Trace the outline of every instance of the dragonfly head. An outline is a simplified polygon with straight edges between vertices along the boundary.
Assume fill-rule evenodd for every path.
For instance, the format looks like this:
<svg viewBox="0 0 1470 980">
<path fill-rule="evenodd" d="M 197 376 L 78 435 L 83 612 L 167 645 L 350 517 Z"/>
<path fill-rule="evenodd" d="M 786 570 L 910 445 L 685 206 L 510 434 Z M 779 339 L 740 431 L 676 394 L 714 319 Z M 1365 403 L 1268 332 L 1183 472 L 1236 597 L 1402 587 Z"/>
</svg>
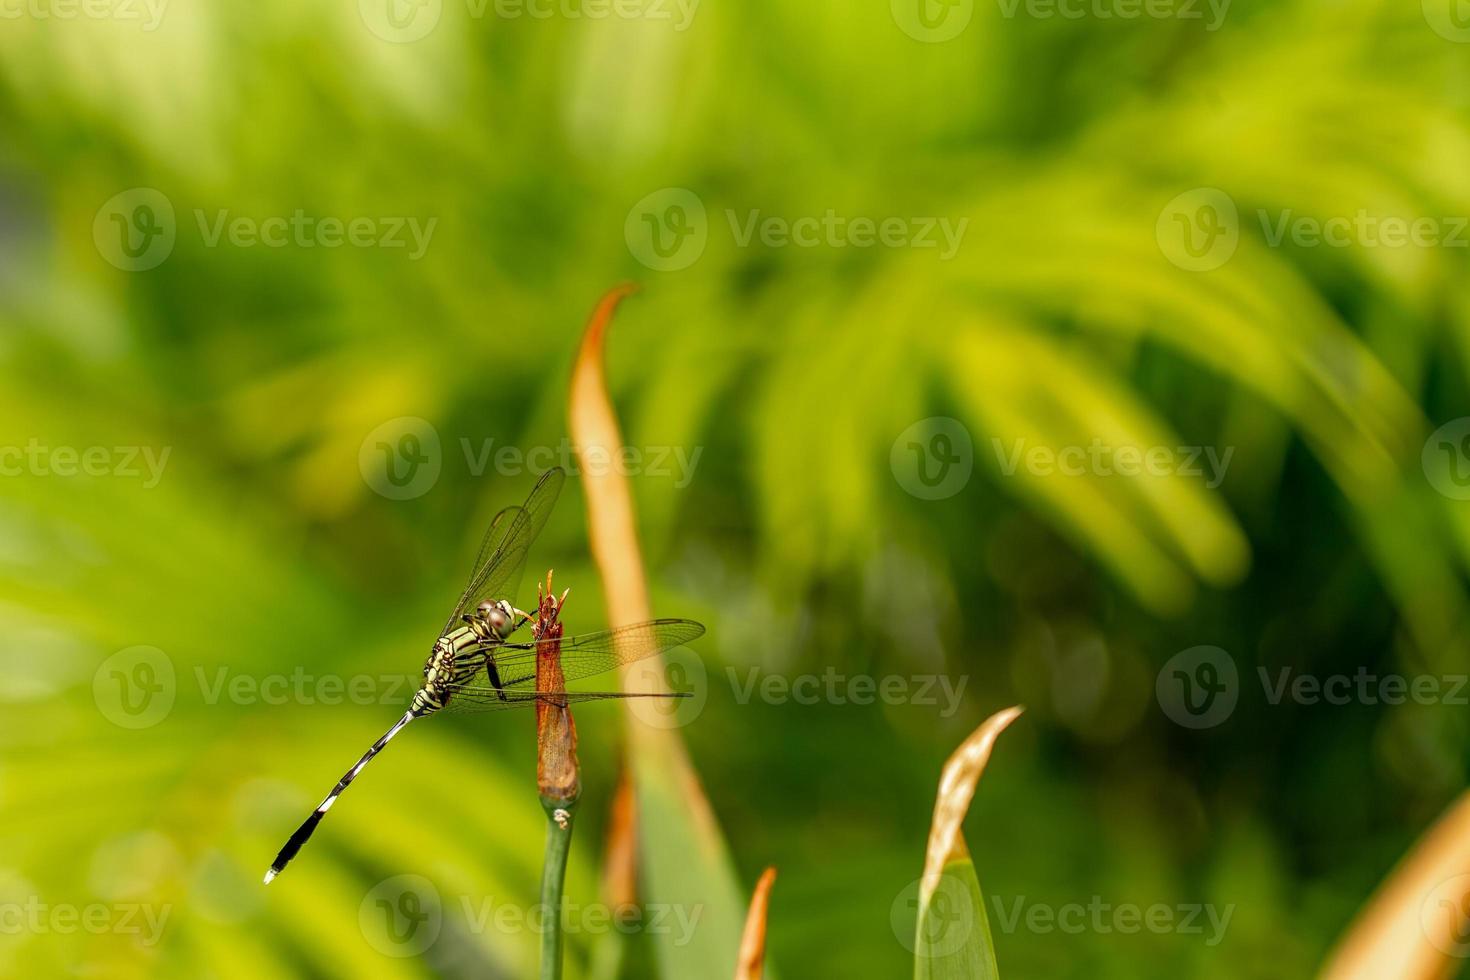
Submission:
<svg viewBox="0 0 1470 980">
<path fill-rule="evenodd" d="M 506 600 L 486 600 L 477 606 L 477 613 L 490 627 L 496 636 L 503 639 L 509 636 L 514 630 L 517 624 L 516 611 L 512 605 Z"/>
</svg>

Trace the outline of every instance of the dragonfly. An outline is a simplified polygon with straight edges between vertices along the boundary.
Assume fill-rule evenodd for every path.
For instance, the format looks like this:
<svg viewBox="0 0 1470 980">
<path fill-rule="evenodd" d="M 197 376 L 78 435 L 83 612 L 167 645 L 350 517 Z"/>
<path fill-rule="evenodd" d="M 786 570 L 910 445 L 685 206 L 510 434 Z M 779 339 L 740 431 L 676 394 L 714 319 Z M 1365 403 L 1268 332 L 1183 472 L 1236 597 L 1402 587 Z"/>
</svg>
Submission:
<svg viewBox="0 0 1470 980">
<path fill-rule="evenodd" d="M 564 471 L 554 467 L 542 476 L 523 505 L 505 508 L 494 518 L 483 539 L 468 582 L 433 645 L 423 670 L 423 681 L 403 716 L 363 754 L 281 848 L 263 879 L 268 885 L 299 852 L 338 798 L 376 755 L 413 720 L 437 714 L 508 710 L 548 703 L 560 706 L 607 699 L 686 697 L 683 693 L 653 694 L 536 690 L 536 661 L 543 645 L 559 642 L 562 673 L 567 682 L 601 674 L 690 642 L 704 633 L 702 624 L 688 619 L 659 619 L 613 629 L 555 639 L 518 641 L 513 637 L 533 616 L 515 607 L 512 601 L 531 545 L 545 525 L 565 481 Z"/>
</svg>

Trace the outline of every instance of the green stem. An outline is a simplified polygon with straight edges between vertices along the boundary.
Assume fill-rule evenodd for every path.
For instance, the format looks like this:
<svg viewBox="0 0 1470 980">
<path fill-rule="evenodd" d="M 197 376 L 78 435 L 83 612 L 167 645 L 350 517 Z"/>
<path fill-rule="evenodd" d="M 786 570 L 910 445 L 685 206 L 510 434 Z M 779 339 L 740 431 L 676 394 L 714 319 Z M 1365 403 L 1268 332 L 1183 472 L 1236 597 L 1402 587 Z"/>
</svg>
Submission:
<svg viewBox="0 0 1470 980">
<path fill-rule="evenodd" d="M 546 847 L 541 892 L 544 925 L 541 946 L 541 980 L 560 980 L 562 973 L 563 950 L 562 921 L 562 900 L 566 867 L 571 841 L 576 802 L 554 801 L 542 797 L 542 804 L 548 818 Z"/>
</svg>

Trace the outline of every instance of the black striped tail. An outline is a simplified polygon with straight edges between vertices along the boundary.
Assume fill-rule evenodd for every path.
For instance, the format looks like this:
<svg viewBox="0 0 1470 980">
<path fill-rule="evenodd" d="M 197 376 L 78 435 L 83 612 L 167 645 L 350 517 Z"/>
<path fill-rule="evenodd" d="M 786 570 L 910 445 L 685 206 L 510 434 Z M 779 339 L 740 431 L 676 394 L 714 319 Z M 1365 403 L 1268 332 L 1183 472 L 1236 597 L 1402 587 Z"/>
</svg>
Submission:
<svg viewBox="0 0 1470 980">
<path fill-rule="evenodd" d="M 290 837 L 281 849 L 264 877 L 264 883 L 269 884 L 297 854 L 314 832 L 317 826 L 338 797 L 351 783 L 371 759 L 405 726 L 416 716 L 411 709 L 387 732 L 382 736 L 342 778 L 327 797 Z"/>
<path fill-rule="evenodd" d="M 325 809 L 316 809 L 291 836 L 275 858 L 264 881 L 268 883 L 281 872 L 296 855 L 315 830 L 326 813 Z"/>
</svg>

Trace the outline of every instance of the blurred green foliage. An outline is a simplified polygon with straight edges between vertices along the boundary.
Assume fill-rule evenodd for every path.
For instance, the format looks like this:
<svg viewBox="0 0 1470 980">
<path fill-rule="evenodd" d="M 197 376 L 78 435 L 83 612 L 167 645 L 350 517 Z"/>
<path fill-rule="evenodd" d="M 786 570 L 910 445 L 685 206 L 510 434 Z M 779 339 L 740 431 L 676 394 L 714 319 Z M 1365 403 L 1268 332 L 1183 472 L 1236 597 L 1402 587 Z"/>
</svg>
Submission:
<svg viewBox="0 0 1470 980">
<path fill-rule="evenodd" d="M 1462 249 L 1273 246 L 1255 215 L 1451 217 L 1470 213 L 1469 53 L 1413 2 L 1236 1 L 1217 31 L 1189 19 L 1005 16 L 1008 4 L 975 3 L 969 28 L 945 44 L 916 42 L 884 3 L 704 0 L 686 31 L 653 19 L 501 18 L 446 0 L 434 31 L 406 44 L 373 33 L 367 3 L 169 4 L 154 31 L 127 20 L 20 16 L 0 28 L 0 446 L 169 448 L 163 479 L 23 472 L 0 481 L 0 901 L 20 906 L 146 903 L 171 910 L 161 942 L 52 926 L 0 932 L 0 971 L 16 976 L 527 976 L 537 941 L 527 929 L 474 928 L 474 910 L 534 902 L 541 846 L 530 717 L 437 721 L 406 733 L 350 792 L 291 871 L 267 891 L 258 880 L 279 842 L 396 711 L 215 694 L 220 677 L 389 675 L 417 670 L 489 514 L 525 493 L 529 474 L 476 472 L 462 445 L 561 446 L 567 372 L 582 319 L 605 287 L 629 277 L 646 284 L 612 334 L 610 369 L 630 445 L 702 451 L 691 483 L 649 474 L 634 481 L 658 613 L 702 618 L 710 701 L 685 734 L 746 881 L 778 864 L 770 957 L 786 976 L 905 976 L 914 921 L 900 896 L 918 875 L 939 763 L 978 720 L 1005 703 L 1030 705 L 988 773 L 969 831 L 985 893 L 1002 906 L 1208 903 L 1234 912 L 1218 946 L 1195 934 L 1008 929 L 990 907 L 1002 975 L 1088 978 L 1305 976 L 1411 839 L 1463 785 L 1469 732 L 1463 707 L 1267 703 L 1257 671 L 1464 673 L 1470 512 L 1426 481 L 1419 454 L 1431 430 L 1465 413 L 1470 294 Z M 964 244 L 950 262 L 925 249 L 742 246 L 726 215 L 817 216 L 968 218 Z M 1190 476 L 1066 478 L 1004 471 L 998 446 L 1211 446 L 1235 453 L 1218 489 Z M 963 706 L 741 703 L 732 677 L 821 673 L 966 677 Z M 435 219 L 428 250 L 211 244 L 199 220 L 293 216 Z M 1154 699 L 1155 674 L 1174 653 L 1203 643 L 1229 650 L 1244 678 L 1239 707 L 1223 726 L 1194 732 L 1172 724 Z M 906 428 L 935 415 L 958 418 L 974 441 L 975 474 L 957 496 L 929 502 L 906 492 L 889 453 Z M 688 269 L 659 273 L 639 264 L 624 232 L 637 203 L 667 187 L 689 188 L 707 209 L 708 246 Z M 402 416 L 429 420 L 442 438 L 442 474 L 430 492 L 402 502 L 375 493 L 358 463 L 368 433 Z M 1239 248 L 1218 269 L 1181 269 L 1161 240 L 1160 213 L 1196 188 L 1221 188 L 1239 208 Z M 387 956 L 372 941 L 373 887 L 400 874 L 424 875 L 443 899 L 441 935 L 421 957 Z M 175 672 L 173 708 L 158 725 L 129 730 L 100 712 L 112 656 L 141 644 L 162 651 Z M 105 240 L 107 201 L 138 187 L 160 191 L 175 211 L 174 249 L 155 269 L 119 270 Z M 532 559 L 572 587 L 572 628 L 602 625 L 575 488 Z M 617 768 L 617 716 L 580 712 L 588 817 L 605 810 Z M 596 832 L 574 847 L 568 900 L 598 901 Z M 584 976 L 598 938 L 574 939 L 568 974 Z M 635 937 L 626 976 L 653 975 Z"/>
</svg>

